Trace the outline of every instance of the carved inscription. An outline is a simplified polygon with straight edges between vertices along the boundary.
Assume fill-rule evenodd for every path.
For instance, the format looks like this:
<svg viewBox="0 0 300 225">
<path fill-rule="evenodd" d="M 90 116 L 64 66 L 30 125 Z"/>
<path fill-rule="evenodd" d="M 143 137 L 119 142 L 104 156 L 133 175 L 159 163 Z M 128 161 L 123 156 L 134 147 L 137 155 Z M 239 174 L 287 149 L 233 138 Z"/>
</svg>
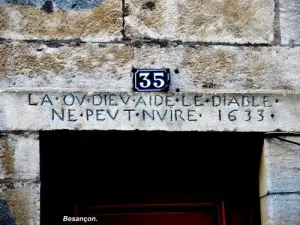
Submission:
<svg viewBox="0 0 300 225">
<path fill-rule="evenodd" d="M 81 121 L 93 122 L 98 123 L 104 122 L 125 121 L 129 122 L 136 121 L 146 122 L 187 123 L 197 123 L 201 124 L 201 120 L 207 122 L 208 120 L 221 123 L 225 122 L 234 123 L 242 122 L 251 123 L 267 123 L 275 120 L 276 116 L 275 109 L 280 99 L 268 95 L 248 94 L 194 94 L 190 93 L 186 94 L 150 94 L 106 93 L 94 93 L 90 94 L 75 92 L 73 93 L 66 93 L 54 94 L 48 93 L 42 94 L 28 93 L 28 105 L 31 107 L 40 107 L 48 110 L 48 120 L 55 122 L 66 122 L 71 123 Z"/>
</svg>

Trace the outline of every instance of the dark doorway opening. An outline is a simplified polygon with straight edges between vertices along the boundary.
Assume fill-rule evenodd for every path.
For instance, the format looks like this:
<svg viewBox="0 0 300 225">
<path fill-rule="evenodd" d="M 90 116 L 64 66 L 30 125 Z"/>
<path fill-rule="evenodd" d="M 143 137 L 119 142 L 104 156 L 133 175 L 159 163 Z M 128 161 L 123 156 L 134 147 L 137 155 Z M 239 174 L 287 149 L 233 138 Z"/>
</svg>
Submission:
<svg viewBox="0 0 300 225">
<path fill-rule="evenodd" d="M 126 212 L 148 216 L 150 211 L 152 216 L 157 212 L 168 211 L 185 212 L 209 212 L 207 218 L 212 218 L 208 224 L 227 225 L 249 225 L 260 224 L 258 184 L 258 173 L 263 137 L 262 133 L 212 133 L 190 132 L 134 131 L 44 131 L 40 133 L 41 152 L 41 225 L 53 225 L 66 224 L 63 220 L 63 216 L 85 216 L 89 214 L 100 215 L 104 212 L 116 215 Z M 90 224 L 112 225 L 120 222 L 104 221 Z M 128 225 L 136 225 L 141 222 L 132 222 L 139 217 L 130 217 Z M 169 224 L 182 224 L 172 217 L 175 222 Z M 150 220 L 163 221 L 151 216 Z M 192 218 L 181 217 L 177 214 L 182 219 L 187 221 Z M 74 222 L 68 222 L 68 224 L 81 224 Z M 160 225 L 157 221 L 152 225 Z M 183 225 L 195 224 L 191 222 Z"/>
</svg>

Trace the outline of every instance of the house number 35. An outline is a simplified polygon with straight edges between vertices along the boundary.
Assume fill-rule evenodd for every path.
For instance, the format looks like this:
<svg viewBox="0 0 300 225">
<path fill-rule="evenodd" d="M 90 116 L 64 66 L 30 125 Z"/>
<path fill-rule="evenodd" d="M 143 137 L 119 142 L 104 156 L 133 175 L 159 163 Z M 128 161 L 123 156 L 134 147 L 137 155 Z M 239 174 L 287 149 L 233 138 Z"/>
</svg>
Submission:
<svg viewBox="0 0 300 225">
<path fill-rule="evenodd" d="M 133 77 L 133 87 L 134 91 L 144 92 L 149 91 L 168 91 L 169 87 L 170 79 L 170 74 L 169 69 L 133 69 L 132 73 Z"/>
</svg>

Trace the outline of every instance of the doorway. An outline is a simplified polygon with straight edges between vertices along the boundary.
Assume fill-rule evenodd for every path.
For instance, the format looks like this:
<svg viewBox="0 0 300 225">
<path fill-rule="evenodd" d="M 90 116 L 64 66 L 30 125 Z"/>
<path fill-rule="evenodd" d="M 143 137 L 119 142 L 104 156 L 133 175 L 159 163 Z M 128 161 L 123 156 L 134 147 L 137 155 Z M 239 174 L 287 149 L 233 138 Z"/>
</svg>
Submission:
<svg viewBox="0 0 300 225">
<path fill-rule="evenodd" d="M 41 153 L 41 225 L 65 224 L 63 220 L 64 216 L 75 217 L 96 217 L 97 221 L 83 223 L 77 222 L 68 222 L 67 224 L 139 225 L 260 225 L 260 216 L 258 186 L 258 174 L 263 138 L 262 133 L 219 133 L 144 131 L 44 131 L 40 133 Z"/>
</svg>

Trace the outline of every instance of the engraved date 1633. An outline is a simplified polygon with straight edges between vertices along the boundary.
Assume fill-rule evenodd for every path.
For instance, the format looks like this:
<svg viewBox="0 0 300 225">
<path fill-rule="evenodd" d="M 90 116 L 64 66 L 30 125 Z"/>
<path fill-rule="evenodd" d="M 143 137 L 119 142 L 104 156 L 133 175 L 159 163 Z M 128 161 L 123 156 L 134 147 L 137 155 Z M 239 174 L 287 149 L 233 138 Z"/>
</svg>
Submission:
<svg viewBox="0 0 300 225">
<path fill-rule="evenodd" d="M 249 110 L 232 110 L 228 112 L 224 112 L 223 110 L 218 110 L 218 115 L 219 121 L 225 120 L 234 121 L 235 121 L 242 118 L 245 121 L 255 121 L 262 122 L 265 118 L 265 110 L 261 109 L 256 110 L 252 110 L 248 109 Z M 274 114 L 271 114 L 271 118 L 275 118 Z"/>
</svg>

